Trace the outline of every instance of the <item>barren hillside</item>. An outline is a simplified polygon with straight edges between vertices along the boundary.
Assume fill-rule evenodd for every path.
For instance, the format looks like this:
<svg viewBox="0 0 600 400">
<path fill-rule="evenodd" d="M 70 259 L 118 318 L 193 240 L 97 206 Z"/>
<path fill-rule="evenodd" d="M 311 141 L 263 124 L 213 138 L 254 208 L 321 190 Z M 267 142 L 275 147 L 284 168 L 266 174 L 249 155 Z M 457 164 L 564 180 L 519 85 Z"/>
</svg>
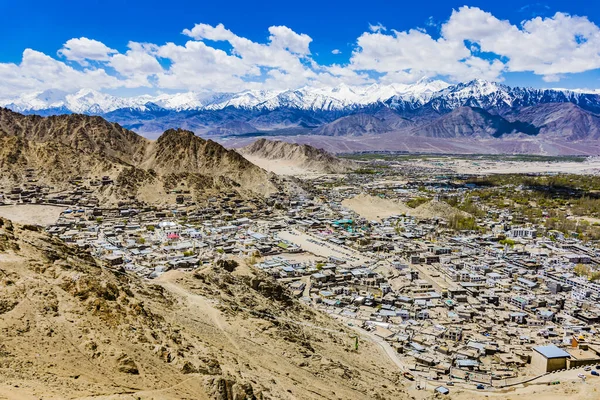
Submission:
<svg viewBox="0 0 600 400">
<path fill-rule="evenodd" d="M 115 186 L 108 189 L 104 188 L 99 197 L 114 200 L 136 195 L 150 201 L 154 199 L 146 194 L 172 190 L 174 185 L 184 186 L 197 193 L 209 190 L 232 190 L 260 195 L 266 195 L 277 190 L 273 182 L 274 177 L 266 171 L 249 162 L 234 151 L 228 150 L 213 141 L 207 141 L 195 136 L 192 132 L 173 129 L 166 131 L 155 143 L 117 125 L 110 123 L 101 118 L 81 115 L 67 115 L 52 117 L 24 116 L 5 109 L 0 109 L 0 172 L 3 185 L 19 185 L 35 176 L 37 182 L 62 189 L 70 180 L 101 179 L 104 175 L 115 182 Z"/>
<path fill-rule="evenodd" d="M 351 161 L 340 159 L 325 151 L 305 144 L 297 144 L 280 141 L 273 141 L 262 138 L 238 150 L 245 157 L 254 163 L 264 168 L 276 173 L 299 173 L 306 172 L 329 173 L 340 173 L 349 171 L 357 166 Z"/>
<path fill-rule="evenodd" d="M 86 253 L 66 245 L 32 227 L 14 225 L 6 219 L 0 219 L 0 378 L 0 398 L 28 399 L 33 398 L 56 399 L 71 398 L 140 399 L 401 399 L 409 397 L 403 390 L 396 370 L 376 345 L 361 339 L 358 352 L 353 350 L 353 331 L 310 309 L 291 298 L 286 290 L 275 282 L 242 265 L 231 273 L 219 267 L 209 267 L 194 273 L 168 272 L 157 282 L 150 283 L 102 266 Z"/>
</svg>

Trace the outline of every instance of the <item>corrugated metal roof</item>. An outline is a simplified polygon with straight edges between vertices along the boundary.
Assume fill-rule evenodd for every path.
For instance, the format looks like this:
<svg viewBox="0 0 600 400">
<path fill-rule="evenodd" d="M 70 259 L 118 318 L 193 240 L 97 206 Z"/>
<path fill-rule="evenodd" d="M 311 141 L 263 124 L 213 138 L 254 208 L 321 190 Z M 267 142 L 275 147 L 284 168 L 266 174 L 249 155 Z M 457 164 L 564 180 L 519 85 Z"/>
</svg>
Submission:
<svg viewBox="0 0 600 400">
<path fill-rule="evenodd" d="M 570 357 L 570 354 L 564 350 L 554 345 L 548 345 L 546 346 L 539 346 L 534 348 L 534 350 L 542 355 L 547 359 L 560 358 Z"/>
</svg>

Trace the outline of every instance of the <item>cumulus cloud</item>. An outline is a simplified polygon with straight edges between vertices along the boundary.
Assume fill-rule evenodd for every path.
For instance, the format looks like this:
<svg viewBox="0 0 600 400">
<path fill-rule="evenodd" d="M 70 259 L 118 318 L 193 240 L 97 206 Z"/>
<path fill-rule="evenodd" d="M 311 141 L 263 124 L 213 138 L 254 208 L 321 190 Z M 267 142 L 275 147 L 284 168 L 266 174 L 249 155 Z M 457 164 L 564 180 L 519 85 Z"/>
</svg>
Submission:
<svg viewBox="0 0 600 400">
<path fill-rule="evenodd" d="M 571 16 L 560 12 L 549 18 L 536 17 L 522 22 L 520 26 L 513 25 L 508 21 L 500 20 L 491 14 L 475 7 L 462 7 L 453 12 L 449 20 L 442 28 L 442 35 L 449 40 L 456 42 L 467 40 L 478 44 L 482 51 L 496 54 L 507 59 L 506 65 L 508 71 L 517 72 L 529 71 L 546 77 L 551 81 L 560 74 L 577 73 L 600 68 L 600 28 L 585 17 Z"/>
<path fill-rule="evenodd" d="M 198 40 L 202 40 L 206 39 L 216 41 L 226 41 L 231 39 L 236 36 L 232 32 L 225 28 L 223 24 L 219 24 L 213 27 L 213 26 L 206 24 L 201 23 L 196 25 L 191 29 L 185 29 L 181 32 L 185 35 Z"/>
<path fill-rule="evenodd" d="M 308 34 L 297 32 L 286 26 L 270 26 L 263 40 L 256 41 L 240 36 L 222 24 L 214 25 L 200 23 L 181 32 L 188 39 L 183 43 L 166 43 L 162 44 L 129 42 L 124 52 L 117 51 L 96 40 L 84 37 L 69 39 L 57 53 L 56 58 L 31 49 L 25 49 L 20 63 L 0 63 L 0 98 L 49 88 L 73 91 L 83 88 L 101 89 L 148 87 L 158 90 L 237 91 L 248 89 L 292 89 L 305 85 L 320 86 L 344 83 L 354 85 L 376 83 L 412 83 L 424 77 L 461 81 L 477 78 L 501 81 L 507 72 L 528 72 L 539 75 L 547 82 L 558 82 L 567 75 L 600 68 L 600 28 L 586 17 L 557 13 L 550 17 L 535 16 L 516 25 L 478 8 L 465 6 L 452 11 L 445 23 L 438 23 L 430 19 L 424 25 L 437 27 L 434 34 L 417 27 L 403 31 L 388 29 L 379 23 L 372 25 L 355 40 L 352 52 L 346 62 L 329 65 L 320 64 L 311 51 L 313 40 Z M 330 52 L 336 55 L 343 53 L 337 48 Z"/>
<path fill-rule="evenodd" d="M 73 92 L 83 88 L 102 89 L 123 86 L 130 86 L 128 81 L 120 81 L 116 78 L 108 74 L 102 69 L 88 69 L 81 71 L 38 51 L 27 49 L 23 52 L 21 64 L 5 63 L 0 63 L 0 97 L 7 98 L 11 95 L 35 91 L 43 91 L 49 89 L 59 89 Z"/>
<path fill-rule="evenodd" d="M 386 74 L 382 80 L 389 81 L 391 77 L 397 79 L 401 82 L 413 82 L 423 76 L 445 76 L 453 80 L 466 80 L 476 78 L 495 80 L 500 79 L 500 75 L 503 69 L 503 64 L 499 60 L 489 61 L 473 56 L 469 48 L 461 41 L 448 40 L 443 37 L 436 39 L 418 28 L 402 32 L 393 30 L 389 33 L 378 32 L 365 32 L 358 38 L 357 47 L 352 54 L 349 67 L 356 70 L 371 70 Z"/>
<path fill-rule="evenodd" d="M 271 35 L 269 38 L 271 45 L 288 51 L 295 54 L 304 55 L 310 54 L 309 45 L 313 39 L 305 34 L 298 34 L 289 28 L 284 26 L 273 26 L 268 29 Z"/>
<path fill-rule="evenodd" d="M 117 54 L 110 58 L 109 65 L 123 77 L 128 78 L 131 82 L 136 82 L 138 86 L 152 86 L 148 78 L 164 71 L 157 59 L 152 53 L 156 50 L 156 46 L 131 42 L 128 44 L 129 50 L 124 54 Z"/>
<path fill-rule="evenodd" d="M 59 55 L 64 57 L 70 61 L 83 62 L 87 63 L 88 60 L 101 61 L 105 61 L 109 60 L 110 56 L 117 53 L 117 51 L 108 47 L 100 41 L 89 39 L 85 37 L 75 38 L 68 40 L 58 52 Z"/>
</svg>

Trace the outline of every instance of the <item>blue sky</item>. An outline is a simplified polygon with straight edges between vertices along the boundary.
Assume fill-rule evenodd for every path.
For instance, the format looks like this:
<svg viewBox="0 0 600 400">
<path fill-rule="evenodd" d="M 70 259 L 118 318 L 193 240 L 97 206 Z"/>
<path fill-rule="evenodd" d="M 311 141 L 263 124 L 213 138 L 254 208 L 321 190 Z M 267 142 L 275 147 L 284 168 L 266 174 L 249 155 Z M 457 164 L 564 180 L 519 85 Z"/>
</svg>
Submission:
<svg viewBox="0 0 600 400">
<path fill-rule="evenodd" d="M 423 77 L 456 81 L 477 78 L 500 80 L 508 84 L 539 87 L 600 88 L 600 29 L 600 6 L 581 0 L 536 2 L 516 0 L 490 1 L 431 1 L 424 2 L 389 0 L 353 1 L 230 1 L 226 2 L 94 0 L 80 1 L 0 1 L 0 55 L 0 97 L 48 89 L 72 91 L 87 85 L 103 91 L 124 93 L 197 90 L 280 89 L 308 85 L 391 83 L 409 83 Z M 194 31 L 195 24 L 205 24 Z"/>
</svg>

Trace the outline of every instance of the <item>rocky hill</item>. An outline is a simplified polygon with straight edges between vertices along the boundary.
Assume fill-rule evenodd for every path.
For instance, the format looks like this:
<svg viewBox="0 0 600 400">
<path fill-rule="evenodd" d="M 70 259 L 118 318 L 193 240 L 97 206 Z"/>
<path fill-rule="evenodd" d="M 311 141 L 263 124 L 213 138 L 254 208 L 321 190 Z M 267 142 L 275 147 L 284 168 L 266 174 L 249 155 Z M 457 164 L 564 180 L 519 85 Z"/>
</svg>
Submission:
<svg viewBox="0 0 600 400">
<path fill-rule="evenodd" d="M 361 338 L 358 352 L 353 349 L 355 332 L 291 298 L 287 290 L 271 279 L 243 264 L 236 268 L 210 267 L 188 273 L 170 272 L 152 283 L 106 267 L 78 248 L 69 246 L 31 226 L 20 226 L 0 218 L 0 377 L 0 397 L 20 399 L 108 398 L 113 399 L 205 399 L 231 400 L 254 399 L 390 399 L 410 398 L 403 390 L 397 370 L 374 343 Z"/>
<path fill-rule="evenodd" d="M 117 200 L 137 195 L 151 201 L 175 186 L 188 188 L 197 195 L 206 191 L 234 190 L 244 194 L 266 195 L 276 190 L 272 175 L 241 157 L 236 151 L 228 150 L 212 140 L 204 140 L 185 130 L 167 130 L 157 141 L 150 141 L 127 129 L 98 117 L 75 114 L 49 117 L 24 116 L 5 109 L 0 109 L 0 169 L 3 185 L 27 183 L 28 176 L 36 175 L 38 182 L 61 189 L 69 181 L 78 178 L 98 180 L 105 176 L 116 184 L 108 188 L 102 188 L 102 195 L 107 199 Z"/>
<path fill-rule="evenodd" d="M 268 169 L 275 170 L 277 166 L 282 167 L 293 167 L 299 170 L 322 173 L 338 173 L 347 172 L 358 166 L 353 162 L 340 159 L 325 151 L 305 144 L 298 144 L 279 141 L 273 141 L 262 138 L 238 150 L 242 155 L 258 165 L 262 165 Z"/>
</svg>

